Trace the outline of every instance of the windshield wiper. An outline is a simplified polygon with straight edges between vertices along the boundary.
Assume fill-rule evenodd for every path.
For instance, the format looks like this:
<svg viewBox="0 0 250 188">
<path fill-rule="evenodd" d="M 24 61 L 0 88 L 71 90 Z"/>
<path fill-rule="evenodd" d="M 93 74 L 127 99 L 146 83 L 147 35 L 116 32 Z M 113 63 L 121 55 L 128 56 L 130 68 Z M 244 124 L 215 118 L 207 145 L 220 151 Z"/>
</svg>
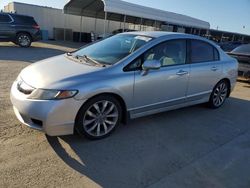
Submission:
<svg viewBox="0 0 250 188">
<path fill-rule="evenodd" d="M 100 66 L 100 65 L 104 67 L 107 66 L 97 61 L 86 55 L 81 55 L 83 56 L 77 55 L 76 58 L 79 59 L 83 58 L 85 60 L 90 61 L 95 64 Z"/>
</svg>

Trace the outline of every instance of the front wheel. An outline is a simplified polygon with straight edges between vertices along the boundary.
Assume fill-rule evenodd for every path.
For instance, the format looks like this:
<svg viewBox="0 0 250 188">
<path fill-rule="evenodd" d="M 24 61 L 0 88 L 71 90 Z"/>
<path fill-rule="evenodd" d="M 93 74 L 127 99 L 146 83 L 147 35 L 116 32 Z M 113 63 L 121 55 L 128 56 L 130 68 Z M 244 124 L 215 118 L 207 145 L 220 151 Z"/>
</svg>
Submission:
<svg viewBox="0 0 250 188">
<path fill-rule="evenodd" d="M 215 86 L 211 95 L 210 98 L 209 102 L 209 106 L 212 108 L 217 108 L 221 107 L 224 103 L 227 97 L 229 91 L 229 87 L 227 82 L 224 80 L 221 81 Z"/>
<path fill-rule="evenodd" d="M 90 139 L 100 139 L 105 137 L 111 134 L 119 124 L 121 119 L 121 106 L 118 100 L 115 98 L 111 96 L 107 96 L 103 95 L 105 96 L 99 96 L 94 98 L 90 100 L 85 104 L 83 106 L 79 111 L 76 120 L 75 128 L 80 135 L 83 135 Z"/>
<path fill-rule="evenodd" d="M 32 41 L 32 40 L 29 34 L 23 33 L 21 33 L 17 35 L 16 41 L 15 43 L 19 45 L 21 47 L 29 47 L 31 45 Z"/>
</svg>

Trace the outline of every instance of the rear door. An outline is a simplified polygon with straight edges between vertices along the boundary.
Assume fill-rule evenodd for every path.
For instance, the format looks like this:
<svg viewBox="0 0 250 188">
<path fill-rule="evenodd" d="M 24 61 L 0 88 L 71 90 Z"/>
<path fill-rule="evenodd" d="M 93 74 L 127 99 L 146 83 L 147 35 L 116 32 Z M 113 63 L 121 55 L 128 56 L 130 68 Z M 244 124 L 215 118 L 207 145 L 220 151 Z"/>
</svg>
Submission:
<svg viewBox="0 0 250 188">
<path fill-rule="evenodd" d="M 197 100 L 201 98 L 209 96 L 211 92 L 216 84 L 220 79 L 222 72 L 222 64 L 220 61 L 218 50 L 210 44 L 204 41 L 198 40 L 189 40 L 190 56 L 190 73 L 189 84 L 187 94 L 187 99 L 192 100 L 192 99 Z"/>
<path fill-rule="evenodd" d="M 12 18 L 7 14 L 0 14 L 0 40 L 3 41 L 9 41 L 13 33 L 13 29 L 15 29 L 11 27 L 11 23 L 13 22 Z"/>
</svg>

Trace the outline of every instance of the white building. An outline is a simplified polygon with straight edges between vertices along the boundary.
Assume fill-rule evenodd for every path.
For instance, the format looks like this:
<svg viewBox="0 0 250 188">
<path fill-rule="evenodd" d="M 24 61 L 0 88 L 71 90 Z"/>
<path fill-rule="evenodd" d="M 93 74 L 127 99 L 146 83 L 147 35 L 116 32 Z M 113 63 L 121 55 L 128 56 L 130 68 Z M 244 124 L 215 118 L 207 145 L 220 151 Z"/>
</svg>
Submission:
<svg viewBox="0 0 250 188">
<path fill-rule="evenodd" d="M 183 15 L 162 10 L 142 6 L 119 0 L 91 0 L 87 1 L 83 0 L 69 0 L 67 4 L 64 7 L 64 11 L 61 9 L 57 9 L 49 7 L 13 2 L 4 7 L 4 12 L 9 12 L 33 16 L 43 31 L 43 33 L 48 33 L 48 38 L 52 39 L 67 40 L 73 40 L 75 32 L 83 32 L 88 33 L 93 32 L 97 36 L 104 33 L 110 33 L 115 30 L 120 29 L 130 29 L 147 31 L 158 30 L 172 31 L 177 32 L 197 34 L 207 33 L 210 27 L 210 23 L 198 19 Z"/>
<path fill-rule="evenodd" d="M 103 21 L 102 19 L 98 19 L 86 17 L 82 17 L 82 24 L 80 24 L 81 20 L 81 16 L 78 16 L 66 14 L 63 13 L 62 9 L 57 9 L 49 7 L 33 5 L 29 4 L 20 3 L 16 2 L 13 2 L 8 4 L 8 5 L 4 7 L 4 12 L 9 12 L 26 15 L 33 16 L 38 24 L 40 25 L 41 30 L 47 30 L 49 35 L 49 38 L 54 38 L 54 28 L 63 29 L 69 29 L 73 31 L 71 32 L 94 32 L 98 35 L 103 33 Z M 109 21 L 109 31 L 107 32 L 111 32 L 114 30 L 121 28 L 121 23 L 119 22 L 113 21 Z M 126 27 L 128 27 L 128 24 L 126 24 Z"/>
</svg>

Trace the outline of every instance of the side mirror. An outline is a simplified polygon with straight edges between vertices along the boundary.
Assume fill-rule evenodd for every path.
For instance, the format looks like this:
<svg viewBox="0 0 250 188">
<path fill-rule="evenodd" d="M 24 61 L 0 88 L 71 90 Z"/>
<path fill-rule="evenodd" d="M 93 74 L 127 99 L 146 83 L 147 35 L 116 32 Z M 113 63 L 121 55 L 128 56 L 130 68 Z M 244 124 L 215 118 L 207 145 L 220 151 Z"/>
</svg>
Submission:
<svg viewBox="0 0 250 188">
<path fill-rule="evenodd" d="M 161 64 L 160 61 L 156 60 L 148 60 L 144 62 L 142 66 L 143 72 L 142 74 L 143 76 L 146 75 L 149 70 L 157 70 L 161 68 Z"/>
</svg>

